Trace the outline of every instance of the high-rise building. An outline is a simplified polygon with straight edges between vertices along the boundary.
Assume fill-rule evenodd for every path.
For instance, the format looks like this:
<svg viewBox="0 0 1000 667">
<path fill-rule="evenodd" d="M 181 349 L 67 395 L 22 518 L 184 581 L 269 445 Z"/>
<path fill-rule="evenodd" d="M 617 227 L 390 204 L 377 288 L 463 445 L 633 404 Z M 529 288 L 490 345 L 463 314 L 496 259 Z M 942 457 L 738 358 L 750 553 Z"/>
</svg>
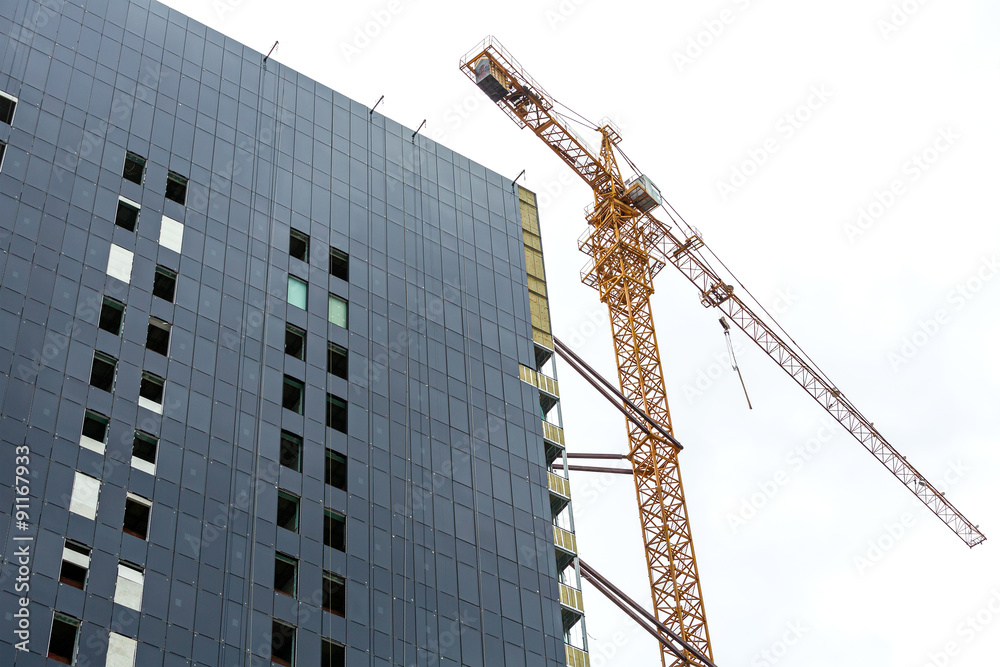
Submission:
<svg viewBox="0 0 1000 667">
<path fill-rule="evenodd" d="M 587 666 L 568 483 L 562 473 L 563 445 L 535 197 L 509 180 L 152 0 L 44 3 L 14 0 L 0 4 L 0 276 L 0 537 L 0 665 L 68 664 L 84 666 L 407 665 Z"/>
</svg>

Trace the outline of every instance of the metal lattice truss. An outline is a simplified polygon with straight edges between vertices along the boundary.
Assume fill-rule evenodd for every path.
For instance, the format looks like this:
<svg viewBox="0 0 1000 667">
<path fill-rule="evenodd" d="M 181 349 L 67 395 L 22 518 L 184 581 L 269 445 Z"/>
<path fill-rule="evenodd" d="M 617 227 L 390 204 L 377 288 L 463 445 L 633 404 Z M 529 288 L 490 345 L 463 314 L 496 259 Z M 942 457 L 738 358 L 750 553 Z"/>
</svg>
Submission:
<svg viewBox="0 0 1000 667">
<path fill-rule="evenodd" d="M 741 329 L 796 382 L 828 412 L 944 523 L 971 548 L 986 540 L 985 535 L 964 516 L 950 501 L 916 470 L 827 378 L 819 369 L 777 334 L 774 329 L 752 311 L 702 258 L 697 251 L 704 245 L 700 238 L 679 239 L 662 223 L 647 216 L 652 224 L 663 229 L 657 255 L 663 261 L 671 263 L 696 286 L 706 307 L 718 307 L 735 325 Z"/>
</svg>

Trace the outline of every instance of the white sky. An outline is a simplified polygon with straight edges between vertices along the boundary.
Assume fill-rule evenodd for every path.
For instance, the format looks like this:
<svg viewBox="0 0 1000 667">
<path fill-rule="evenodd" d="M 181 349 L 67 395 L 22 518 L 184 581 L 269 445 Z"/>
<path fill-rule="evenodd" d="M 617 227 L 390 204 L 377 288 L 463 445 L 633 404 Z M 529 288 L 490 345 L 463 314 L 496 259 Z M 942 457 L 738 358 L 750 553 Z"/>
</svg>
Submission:
<svg viewBox="0 0 1000 667">
<path fill-rule="evenodd" d="M 458 71 L 459 57 L 493 33 L 552 95 L 594 121 L 609 115 L 622 127 L 623 147 L 744 283 L 891 442 L 993 539 L 970 551 L 840 427 L 827 438 L 822 410 L 738 331 L 733 334 L 754 409 L 749 411 L 729 363 L 717 313 L 703 309 L 694 288 L 668 266 L 660 276 L 654 307 L 676 434 L 685 445 L 682 466 L 716 659 L 720 666 L 879 664 L 888 667 L 982 667 L 1000 656 L 1000 504 L 998 500 L 997 406 L 1000 401 L 1000 234 L 996 210 L 1000 63 L 999 8 L 986 0 L 797 2 L 790 0 L 642 3 L 581 0 L 481 3 L 446 1 L 168 0 L 168 4 L 261 51 L 280 41 L 274 58 L 369 106 L 384 94 L 379 111 L 413 128 L 426 118 L 425 134 L 511 178 L 527 168 L 526 186 L 541 194 L 541 216 L 555 332 L 610 378 L 615 377 L 606 312 L 577 276 L 586 258 L 575 249 L 590 193 L 536 137 L 516 127 Z M 583 557 L 641 601 L 649 600 L 632 480 L 628 477 L 573 474 L 578 536 Z M 589 587 L 584 592 L 594 665 L 658 665 L 656 645 Z M 623 419 L 561 366 L 564 416 L 571 451 L 622 451 Z M 733 526 L 729 517 L 776 475 L 784 482 L 744 525 Z M 724 199 L 719 188 L 751 153 L 770 147 L 766 162 Z M 865 229 L 845 230 L 897 182 L 895 200 Z M 811 100 L 814 108 L 796 128 L 782 119 Z M 818 436 L 819 450 L 806 461 L 794 453 Z M 934 164 L 918 167 L 911 159 L 927 151 Z"/>
</svg>

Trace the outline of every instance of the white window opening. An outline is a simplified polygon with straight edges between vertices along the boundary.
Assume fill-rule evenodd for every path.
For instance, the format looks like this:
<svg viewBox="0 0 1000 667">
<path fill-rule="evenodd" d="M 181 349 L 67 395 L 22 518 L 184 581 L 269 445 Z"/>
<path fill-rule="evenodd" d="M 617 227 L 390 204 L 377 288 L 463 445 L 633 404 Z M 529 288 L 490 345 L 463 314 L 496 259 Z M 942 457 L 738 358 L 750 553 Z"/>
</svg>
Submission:
<svg viewBox="0 0 1000 667">
<path fill-rule="evenodd" d="M 105 416 L 95 412 L 87 410 L 85 414 L 82 430 L 80 445 L 82 447 L 103 455 L 107 438 L 109 419 Z"/>
<path fill-rule="evenodd" d="M 126 283 L 130 282 L 134 253 L 119 246 L 113 244 L 110 249 L 107 272 L 110 276 L 118 279 Z"/>
<path fill-rule="evenodd" d="M 115 632 L 111 632 L 109 636 L 107 657 L 105 663 L 106 667 L 134 667 L 137 643 L 135 639 L 129 638 Z"/>
<path fill-rule="evenodd" d="M 100 480 L 75 470 L 69 511 L 93 520 L 96 516 L 100 486 Z"/>
<path fill-rule="evenodd" d="M 159 244 L 178 253 L 181 253 L 184 227 L 182 223 L 163 215 L 160 232 Z"/>
<path fill-rule="evenodd" d="M 137 566 L 124 562 L 120 562 L 118 568 L 118 575 L 114 597 L 114 602 L 138 611 L 141 611 L 144 577 L 142 569 Z"/>
<path fill-rule="evenodd" d="M 66 539 L 63 550 L 59 581 L 70 586 L 80 589 L 85 589 L 87 574 L 89 570 L 91 549 L 85 545 Z"/>
</svg>

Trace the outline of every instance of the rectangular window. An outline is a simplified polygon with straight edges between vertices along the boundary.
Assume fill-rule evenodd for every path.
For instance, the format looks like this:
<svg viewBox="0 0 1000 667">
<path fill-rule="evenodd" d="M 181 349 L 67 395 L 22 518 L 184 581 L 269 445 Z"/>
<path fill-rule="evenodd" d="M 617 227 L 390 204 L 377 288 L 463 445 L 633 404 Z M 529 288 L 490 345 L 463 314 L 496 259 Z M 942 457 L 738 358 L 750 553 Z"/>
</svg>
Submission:
<svg viewBox="0 0 1000 667">
<path fill-rule="evenodd" d="M 294 627 L 276 620 L 272 620 L 271 657 L 271 661 L 285 667 L 294 667 L 295 641 L 295 637 L 296 631 Z"/>
<path fill-rule="evenodd" d="M 301 309 L 306 310 L 308 301 L 308 287 L 307 283 L 293 276 L 289 276 L 288 281 L 288 303 Z"/>
<path fill-rule="evenodd" d="M 78 641 L 80 620 L 55 611 L 53 619 L 48 647 L 47 658 L 66 664 L 74 664 Z"/>
<path fill-rule="evenodd" d="M 345 457 L 337 453 L 330 450 L 326 450 L 325 479 L 325 483 L 338 489 L 346 491 L 346 484 L 347 462 Z"/>
<path fill-rule="evenodd" d="M 91 549 L 84 545 L 67 539 L 64 545 L 59 581 L 70 586 L 80 589 L 85 588 L 90 562 Z"/>
<path fill-rule="evenodd" d="M 289 251 L 289 255 L 294 258 L 303 261 L 308 262 L 309 235 L 294 229 L 290 231 Z"/>
<path fill-rule="evenodd" d="M 163 356 L 167 356 L 169 347 L 170 329 L 170 324 L 157 318 L 150 317 L 148 323 L 146 348 Z"/>
<path fill-rule="evenodd" d="M 321 661 L 322 667 L 346 667 L 345 647 L 328 639 L 322 638 Z"/>
<path fill-rule="evenodd" d="M 124 312 L 125 304 L 109 297 L 104 297 L 102 303 L 99 319 L 99 328 L 107 331 L 115 335 L 120 335 Z"/>
<path fill-rule="evenodd" d="M 325 510 L 324 523 L 324 545 L 340 551 L 346 551 L 346 516 L 329 510 Z"/>
<path fill-rule="evenodd" d="M 75 470 L 69 510 L 75 513 L 90 519 L 95 519 L 97 509 L 100 486 L 100 480 Z"/>
<path fill-rule="evenodd" d="M 348 254 L 331 246 L 329 260 L 329 273 L 338 278 L 347 281 L 349 275 L 348 271 L 349 261 Z"/>
<path fill-rule="evenodd" d="M 94 355 L 90 380 L 91 385 L 101 390 L 110 392 L 113 387 L 116 369 L 117 359 L 105 354 L 95 351 Z"/>
<path fill-rule="evenodd" d="M 306 332 L 299 328 L 286 323 L 285 346 L 284 350 L 285 354 L 300 360 L 304 360 L 305 350 Z"/>
<path fill-rule="evenodd" d="M 140 210 L 140 205 L 124 197 L 120 196 L 115 221 L 116 225 L 125 229 L 130 232 L 134 232 L 139 214 Z"/>
<path fill-rule="evenodd" d="M 186 194 L 188 182 L 187 178 L 169 170 L 168 173 L 166 189 L 165 194 L 166 198 L 178 203 L 184 205 L 186 201 Z"/>
<path fill-rule="evenodd" d="M 274 585 L 275 590 L 295 598 L 297 583 L 297 560 L 284 554 L 276 553 L 275 558 Z"/>
<path fill-rule="evenodd" d="M 301 437 L 295 435 L 287 431 L 282 430 L 281 434 L 279 458 L 281 465 L 291 468 L 296 471 L 301 472 L 303 442 Z"/>
<path fill-rule="evenodd" d="M 158 241 L 160 245 L 179 254 L 182 252 L 184 231 L 184 224 L 165 215 L 161 219 L 161 227 Z"/>
<path fill-rule="evenodd" d="M 345 606 L 346 608 L 345 580 L 329 572 L 324 572 L 322 594 L 322 606 L 324 610 L 340 616 L 346 616 Z"/>
<path fill-rule="evenodd" d="M 328 372 L 344 379 L 348 378 L 348 355 L 346 349 L 334 343 L 328 343 L 328 349 L 327 368 Z"/>
<path fill-rule="evenodd" d="M 343 299 L 330 293 L 329 298 L 329 309 L 328 318 L 330 322 L 338 326 L 345 328 L 347 327 L 347 302 Z"/>
<path fill-rule="evenodd" d="M 144 577 L 142 567 L 121 561 L 118 567 L 118 575 L 114 597 L 114 602 L 141 612 Z"/>
<path fill-rule="evenodd" d="M 87 409 L 83 422 L 80 446 L 96 452 L 100 454 L 104 454 L 108 430 L 109 418 L 93 411 Z"/>
<path fill-rule="evenodd" d="M 151 501 L 131 493 L 127 493 L 123 523 L 123 532 L 134 536 L 144 540 L 147 539 L 151 507 Z"/>
<path fill-rule="evenodd" d="M 134 253 L 113 243 L 109 252 L 107 274 L 125 283 L 130 282 Z"/>
<path fill-rule="evenodd" d="M 0 122 L 11 126 L 17 102 L 18 99 L 0 90 Z"/>
<path fill-rule="evenodd" d="M 143 157 L 131 152 L 127 152 L 126 155 L 122 175 L 125 179 L 137 184 L 141 185 L 143 181 L 144 169 L 147 160 Z"/>
<path fill-rule="evenodd" d="M 5 151 L 7 145 L 6 142 L 0 141 L 0 169 L 2 169 L 3 159 Z"/>
<path fill-rule="evenodd" d="M 158 437 L 138 430 L 136 430 L 134 435 L 131 464 L 134 468 L 141 470 L 150 474 L 155 474 L 155 466 L 158 447 Z"/>
<path fill-rule="evenodd" d="M 299 498 L 283 491 L 279 491 L 277 503 L 277 513 L 276 522 L 278 526 L 294 532 L 298 532 Z"/>
<path fill-rule="evenodd" d="M 109 636 L 107 658 L 105 663 L 105 667 L 135 667 L 135 660 L 137 641 L 115 632 L 110 632 Z"/>
<path fill-rule="evenodd" d="M 138 405 L 157 413 L 162 414 L 162 408 L 164 389 L 164 379 L 148 372 L 143 372 L 140 384 L 139 397 Z"/>
<path fill-rule="evenodd" d="M 282 404 L 284 408 L 301 415 L 304 410 L 304 387 L 302 382 L 285 374 L 283 382 Z"/>
<path fill-rule="evenodd" d="M 170 302 L 174 301 L 177 273 L 161 266 L 157 266 L 155 271 L 153 285 L 153 295 Z"/>
<path fill-rule="evenodd" d="M 345 401 L 331 394 L 327 394 L 326 426 L 345 433 L 347 432 L 347 406 Z"/>
</svg>

